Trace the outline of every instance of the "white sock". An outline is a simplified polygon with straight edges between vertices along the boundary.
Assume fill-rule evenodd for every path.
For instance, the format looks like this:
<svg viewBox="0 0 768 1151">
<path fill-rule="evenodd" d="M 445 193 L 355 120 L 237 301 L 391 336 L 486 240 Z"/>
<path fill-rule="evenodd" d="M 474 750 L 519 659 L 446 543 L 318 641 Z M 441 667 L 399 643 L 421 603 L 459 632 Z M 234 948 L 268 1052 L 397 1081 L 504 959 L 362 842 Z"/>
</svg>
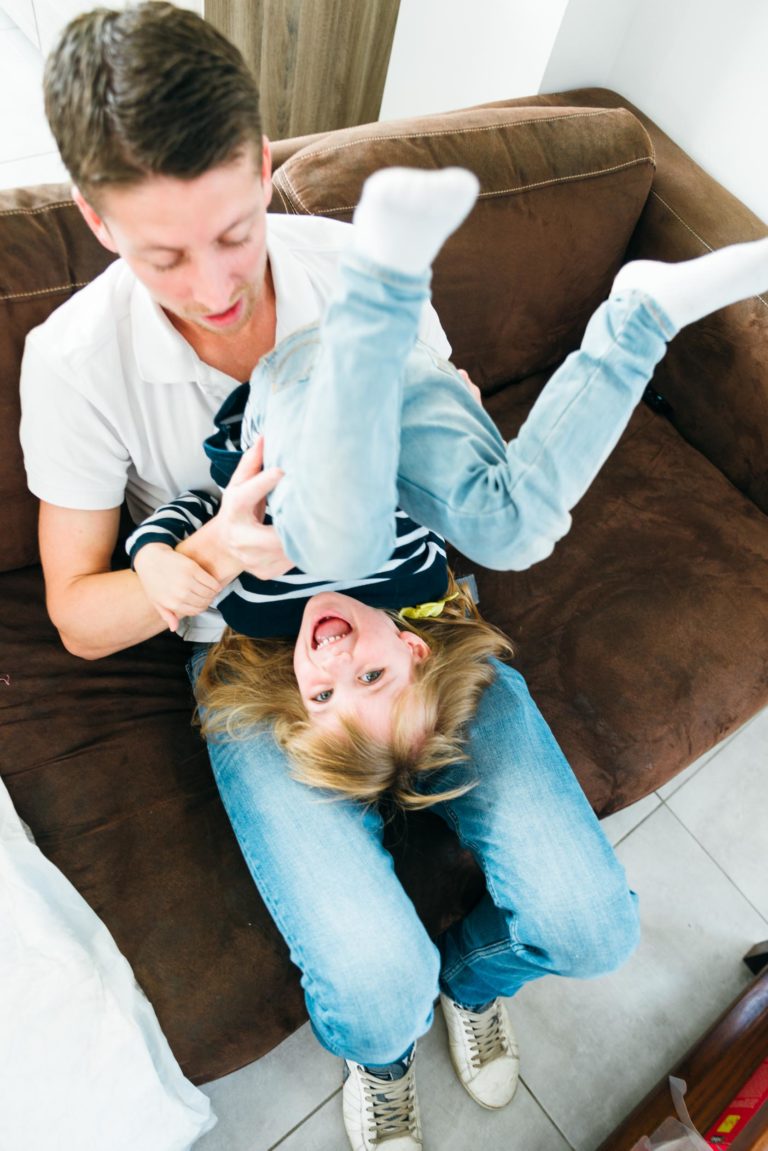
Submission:
<svg viewBox="0 0 768 1151">
<path fill-rule="evenodd" d="M 436 171 L 393 167 L 380 170 L 367 179 L 353 217 L 355 229 L 355 248 L 359 254 L 378 263 L 407 274 L 418 275 L 428 270 L 447 237 L 458 228 L 473 206 L 479 190 L 479 182 L 473 173 L 461 168 L 448 168 Z"/>
<path fill-rule="evenodd" d="M 732 245 L 691 260 L 672 264 L 647 260 L 633 261 L 621 268 L 614 282 L 611 294 L 616 295 L 618 290 L 641 289 L 661 305 L 678 330 L 720 308 L 768 290 L 768 238 Z"/>
</svg>

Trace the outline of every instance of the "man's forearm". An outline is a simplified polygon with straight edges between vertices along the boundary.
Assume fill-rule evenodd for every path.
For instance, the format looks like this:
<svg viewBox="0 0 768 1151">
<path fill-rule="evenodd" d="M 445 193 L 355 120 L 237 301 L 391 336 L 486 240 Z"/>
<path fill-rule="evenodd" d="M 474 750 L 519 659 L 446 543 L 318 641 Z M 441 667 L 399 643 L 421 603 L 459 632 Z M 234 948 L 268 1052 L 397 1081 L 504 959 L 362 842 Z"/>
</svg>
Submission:
<svg viewBox="0 0 768 1151">
<path fill-rule="evenodd" d="M 134 645 L 166 630 L 167 626 L 146 598 L 135 572 L 122 570 L 81 576 L 72 580 L 65 594 L 58 595 L 58 602 L 49 601 L 49 612 L 64 645 L 71 653 L 85 659 L 98 659 Z"/>
<path fill-rule="evenodd" d="M 232 556 L 224 546 L 221 535 L 221 522 L 217 515 L 177 545 L 176 550 L 196 562 L 218 581 L 222 586 L 228 583 L 242 572 L 243 568 L 242 562 Z"/>
</svg>

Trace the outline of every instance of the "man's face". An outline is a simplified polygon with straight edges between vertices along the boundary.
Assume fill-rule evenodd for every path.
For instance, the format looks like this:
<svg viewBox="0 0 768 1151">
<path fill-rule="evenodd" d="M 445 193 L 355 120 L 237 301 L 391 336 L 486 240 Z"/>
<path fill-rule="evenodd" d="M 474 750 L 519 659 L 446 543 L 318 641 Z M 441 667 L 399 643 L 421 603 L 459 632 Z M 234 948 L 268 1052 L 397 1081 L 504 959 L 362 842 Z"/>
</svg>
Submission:
<svg viewBox="0 0 768 1151">
<path fill-rule="evenodd" d="M 271 171 L 267 141 L 260 157 L 250 145 L 232 161 L 190 180 L 156 175 L 131 188 L 109 188 L 101 195 L 98 214 L 79 197 L 78 203 L 93 231 L 109 249 L 119 254 L 180 331 L 196 329 L 234 336 L 246 327 L 265 292 L 267 263 L 265 212 L 271 196 Z"/>
</svg>

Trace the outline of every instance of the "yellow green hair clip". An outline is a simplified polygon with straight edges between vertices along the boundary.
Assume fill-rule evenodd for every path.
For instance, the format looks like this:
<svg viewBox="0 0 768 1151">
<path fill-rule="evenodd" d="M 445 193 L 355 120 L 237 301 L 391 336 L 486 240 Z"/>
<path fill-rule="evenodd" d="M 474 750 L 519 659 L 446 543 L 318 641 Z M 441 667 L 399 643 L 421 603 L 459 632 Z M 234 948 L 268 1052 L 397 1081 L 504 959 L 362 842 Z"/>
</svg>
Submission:
<svg viewBox="0 0 768 1151">
<path fill-rule="evenodd" d="M 442 613 L 445 607 L 447 602 L 456 598 L 460 593 L 456 592 L 442 600 L 423 603 L 409 607 L 402 608 L 398 613 L 398 618 L 409 619 L 422 619 L 439 617 Z"/>
</svg>

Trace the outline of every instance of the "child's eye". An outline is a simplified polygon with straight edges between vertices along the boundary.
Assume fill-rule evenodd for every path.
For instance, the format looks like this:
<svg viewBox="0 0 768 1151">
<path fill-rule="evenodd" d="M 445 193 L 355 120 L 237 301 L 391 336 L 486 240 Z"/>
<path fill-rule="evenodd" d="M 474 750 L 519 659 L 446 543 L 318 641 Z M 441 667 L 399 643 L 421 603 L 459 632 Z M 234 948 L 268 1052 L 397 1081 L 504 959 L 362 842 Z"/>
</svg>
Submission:
<svg viewBox="0 0 768 1151">
<path fill-rule="evenodd" d="M 372 683 L 377 681 L 383 674 L 383 669 L 375 669 L 364 673 L 359 678 L 364 683 Z"/>
<path fill-rule="evenodd" d="M 329 701 L 333 694 L 332 689 L 326 689 L 311 697 L 313 702 L 323 703 Z"/>
</svg>

